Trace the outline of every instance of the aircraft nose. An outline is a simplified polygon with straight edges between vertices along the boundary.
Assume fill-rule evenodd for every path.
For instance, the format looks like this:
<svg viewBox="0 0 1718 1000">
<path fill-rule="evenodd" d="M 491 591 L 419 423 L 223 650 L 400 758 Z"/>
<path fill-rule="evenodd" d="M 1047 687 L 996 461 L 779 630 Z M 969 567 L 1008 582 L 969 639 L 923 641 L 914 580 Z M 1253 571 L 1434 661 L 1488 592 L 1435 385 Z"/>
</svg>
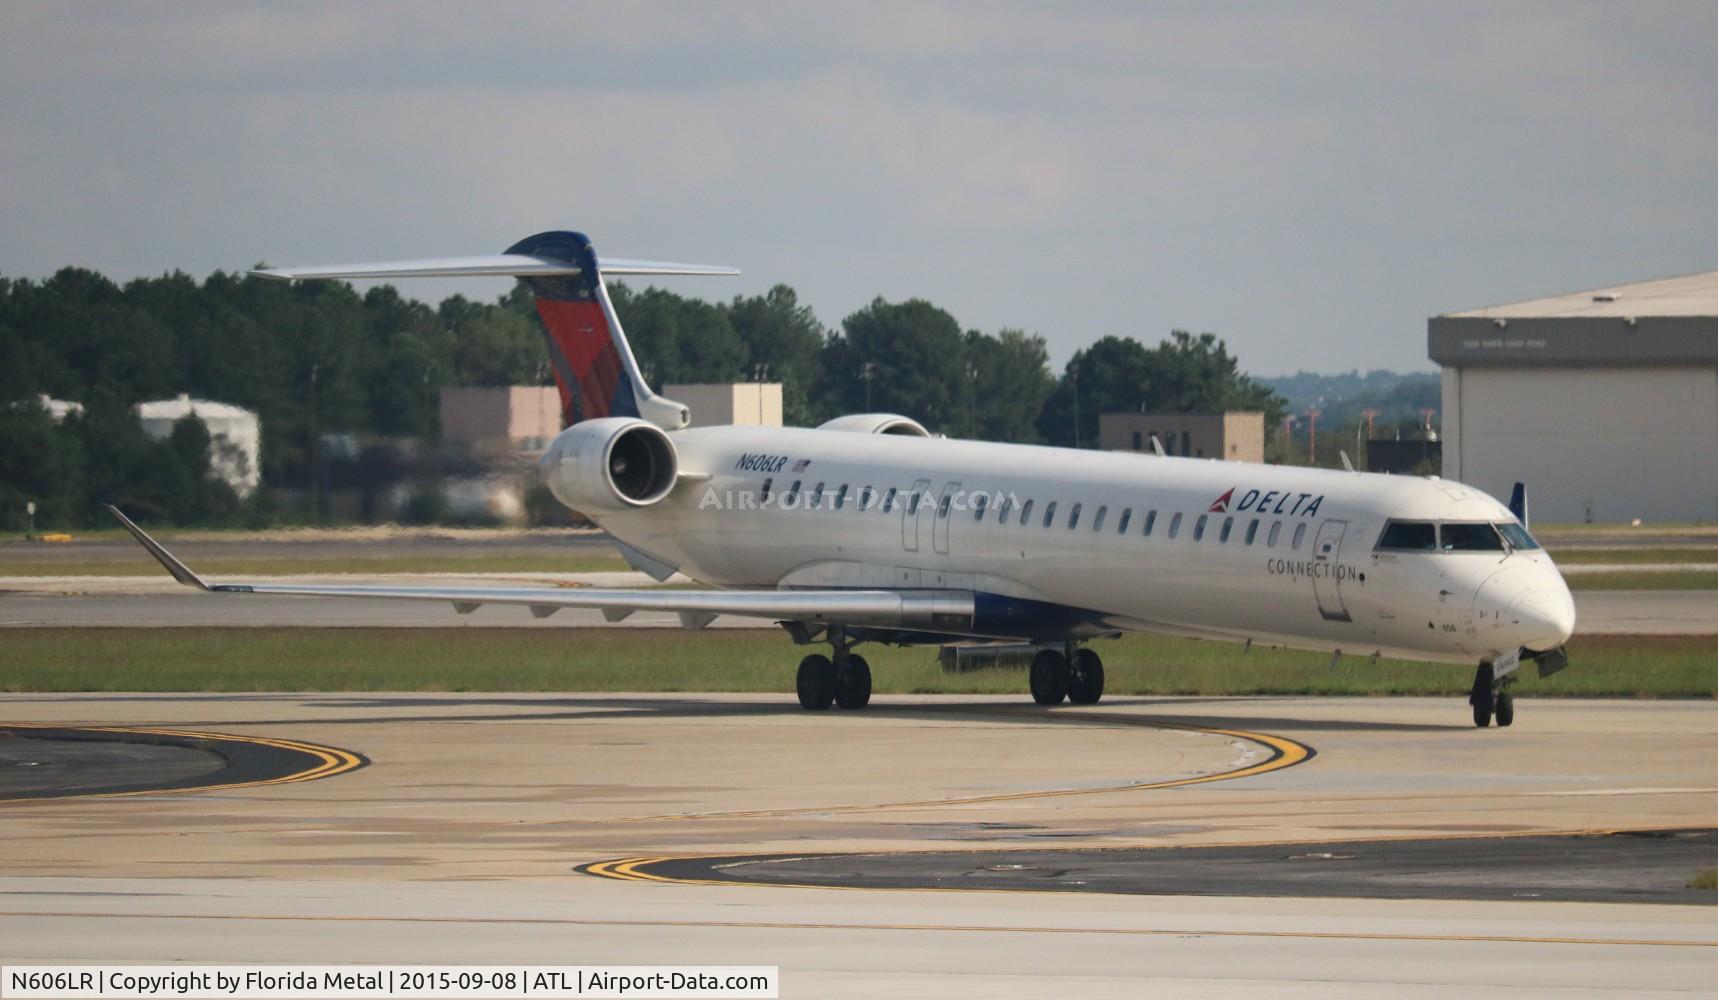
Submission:
<svg viewBox="0 0 1718 1000">
<path fill-rule="evenodd" d="M 1572 635 L 1576 617 L 1572 596 L 1560 580 L 1555 587 L 1537 587 L 1520 596 L 1510 607 L 1510 616 L 1520 636 L 1519 641 L 1522 646 L 1537 651 L 1545 651 L 1561 647 Z"/>
</svg>

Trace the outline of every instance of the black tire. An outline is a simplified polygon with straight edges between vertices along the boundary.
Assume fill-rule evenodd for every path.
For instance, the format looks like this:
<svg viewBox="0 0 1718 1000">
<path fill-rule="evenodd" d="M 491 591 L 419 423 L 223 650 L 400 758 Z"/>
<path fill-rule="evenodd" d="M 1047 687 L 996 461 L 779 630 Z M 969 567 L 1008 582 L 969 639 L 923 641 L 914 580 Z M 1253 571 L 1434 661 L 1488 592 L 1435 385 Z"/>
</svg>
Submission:
<svg viewBox="0 0 1718 1000">
<path fill-rule="evenodd" d="M 1034 701 L 1039 705 L 1050 706 L 1060 704 L 1067 695 L 1069 683 L 1069 666 L 1063 654 L 1056 650 L 1046 649 L 1037 653 L 1032 662 L 1029 673 L 1029 682 Z"/>
<path fill-rule="evenodd" d="M 1496 722 L 1499 727 L 1506 727 L 1511 726 L 1514 720 L 1514 707 L 1513 696 L 1506 692 L 1499 692 L 1495 699 L 1494 711 Z"/>
<path fill-rule="evenodd" d="M 1082 648 L 1076 651 L 1069 666 L 1068 700 L 1073 704 L 1086 705 L 1096 704 L 1101 698 L 1104 690 L 1105 674 L 1101 658 L 1096 652 L 1086 648 Z"/>
<path fill-rule="evenodd" d="M 799 664 L 796 681 L 797 692 L 801 706 L 808 710 L 826 710 L 834 700 L 836 691 L 834 667 L 829 658 L 820 654 L 812 654 L 804 657 Z"/>
<path fill-rule="evenodd" d="M 1474 725 L 1480 728 L 1488 727 L 1491 722 L 1495 706 L 1495 695 L 1493 674 L 1489 664 L 1483 662 L 1477 669 L 1470 695 Z"/>
<path fill-rule="evenodd" d="M 835 702 L 842 709 L 863 709 L 869 702 L 872 690 L 872 677 L 867 661 L 860 656 L 849 653 L 844 664 L 835 666 L 834 680 Z"/>
</svg>

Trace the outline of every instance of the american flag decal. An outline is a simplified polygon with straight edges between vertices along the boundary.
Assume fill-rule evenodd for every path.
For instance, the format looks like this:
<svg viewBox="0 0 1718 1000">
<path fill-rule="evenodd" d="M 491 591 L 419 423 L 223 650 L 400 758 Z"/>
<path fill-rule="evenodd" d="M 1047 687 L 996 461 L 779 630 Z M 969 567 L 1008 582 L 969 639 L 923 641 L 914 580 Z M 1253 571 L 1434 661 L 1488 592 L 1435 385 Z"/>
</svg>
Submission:
<svg viewBox="0 0 1718 1000">
<path fill-rule="evenodd" d="M 808 467 L 811 461 L 810 459 L 801 459 L 794 464 L 792 468 L 792 473 L 800 473 L 805 471 Z"/>
</svg>

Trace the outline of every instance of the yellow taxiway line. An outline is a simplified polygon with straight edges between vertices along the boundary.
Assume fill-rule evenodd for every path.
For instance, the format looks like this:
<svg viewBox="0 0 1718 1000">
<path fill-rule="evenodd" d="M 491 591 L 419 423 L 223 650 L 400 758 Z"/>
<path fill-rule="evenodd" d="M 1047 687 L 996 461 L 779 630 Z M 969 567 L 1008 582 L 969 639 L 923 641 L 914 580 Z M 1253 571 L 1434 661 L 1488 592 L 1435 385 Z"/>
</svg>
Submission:
<svg viewBox="0 0 1718 1000">
<path fill-rule="evenodd" d="M 150 727 L 105 727 L 39 723 L 4 723 L 0 728 L 8 730 L 55 730 L 161 736 L 187 740 L 247 744 L 308 754 L 317 761 L 313 766 L 285 775 L 272 778 L 175 788 L 90 793 L 48 797 L 0 798 L 0 803 L 61 801 L 74 798 L 103 798 L 192 793 L 257 787 L 301 782 L 330 777 L 357 769 L 367 763 L 363 757 L 350 751 L 292 740 Z"/>
</svg>

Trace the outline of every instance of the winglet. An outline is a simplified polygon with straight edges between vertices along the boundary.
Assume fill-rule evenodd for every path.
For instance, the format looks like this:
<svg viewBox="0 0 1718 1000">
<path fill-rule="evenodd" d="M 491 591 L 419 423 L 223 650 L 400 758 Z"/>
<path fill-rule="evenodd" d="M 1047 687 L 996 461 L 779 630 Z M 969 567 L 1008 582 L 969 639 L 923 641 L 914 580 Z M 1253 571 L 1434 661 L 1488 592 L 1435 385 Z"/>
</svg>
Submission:
<svg viewBox="0 0 1718 1000">
<path fill-rule="evenodd" d="M 1516 482 L 1513 487 L 1509 507 L 1510 512 L 1519 520 L 1524 528 L 1528 528 L 1529 516 L 1526 488 L 1524 482 Z"/>
<path fill-rule="evenodd" d="M 180 583 L 207 591 L 211 589 L 207 583 L 127 517 L 114 505 L 108 504 L 107 508 L 120 522 L 125 529 Z"/>
</svg>

